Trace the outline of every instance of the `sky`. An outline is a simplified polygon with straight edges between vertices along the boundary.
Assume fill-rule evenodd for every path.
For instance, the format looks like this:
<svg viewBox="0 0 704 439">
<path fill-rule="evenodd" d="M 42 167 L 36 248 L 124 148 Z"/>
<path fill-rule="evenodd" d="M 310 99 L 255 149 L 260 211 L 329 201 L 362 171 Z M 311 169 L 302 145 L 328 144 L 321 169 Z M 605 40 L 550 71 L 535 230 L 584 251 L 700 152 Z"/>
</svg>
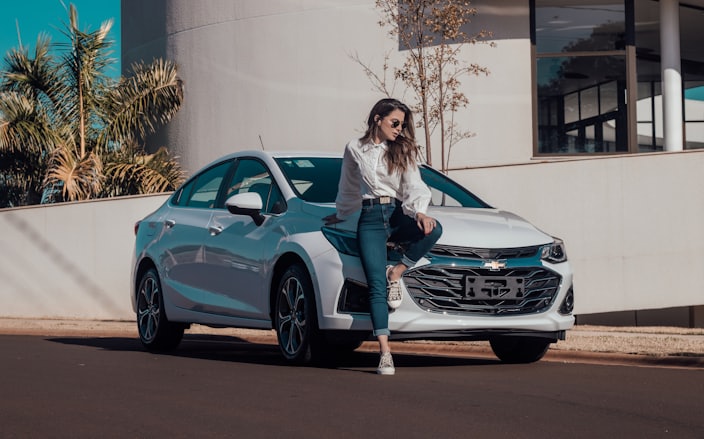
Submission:
<svg viewBox="0 0 704 439">
<path fill-rule="evenodd" d="M 105 73 L 116 77 L 120 75 L 120 0 L 7 0 L 2 3 L 3 8 L 0 18 L 0 53 L 3 58 L 10 49 L 19 47 L 18 32 L 18 26 L 22 45 L 29 48 L 31 57 L 38 35 L 43 32 L 50 35 L 53 43 L 64 43 L 68 42 L 63 32 L 69 21 L 68 9 L 70 4 L 74 5 L 78 13 L 79 28 L 84 31 L 96 31 L 103 22 L 112 19 L 113 23 L 109 36 L 113 43 L 111 57 L 116 59 L 116 63 Z"/>
</svg>

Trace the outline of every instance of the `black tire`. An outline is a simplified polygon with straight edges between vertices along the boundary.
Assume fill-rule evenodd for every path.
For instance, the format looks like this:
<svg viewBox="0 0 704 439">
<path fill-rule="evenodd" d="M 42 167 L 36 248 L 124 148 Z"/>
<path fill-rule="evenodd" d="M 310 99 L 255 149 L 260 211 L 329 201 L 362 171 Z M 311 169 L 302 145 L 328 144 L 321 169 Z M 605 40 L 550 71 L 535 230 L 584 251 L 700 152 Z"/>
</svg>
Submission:
<svg viewBox="0 0 704 439">
<path fill-rule="evenodd" d="M 296 264 L 287 268 L 280 281 L 276 291 L 275 302 L 274 325 L 280 350 L 285 359 L 294 364 L 302 365 L 320 361 L 322 352 L 321 338 L 318 328 L 315 302 L 312 285 L 307 272 L 301 265 Z"/>
<path fill-rule="evenodd" d="M 535 362 L 540 360 L 548 350 L 551 340 L 547 339 L 524 337 L 515 337 L 507 336 L 495 338 L 490 340 L 490 344 L 492 349 L 495 354 L 502 362 L 514 364 L 522 364 Z"/>
<path fill-rule="evenodd" d="M 140 340 L 145 348 L 150 351 L 166 351 L 175 349 L 181 341 L 185 328 L 183 324 L 173 323 L 168 320 L 164 308 L 163 296 L 159 276 L 155 269 L 151 268 L 142 275 L 137 292 L 137 326 Z"/>
</svg>

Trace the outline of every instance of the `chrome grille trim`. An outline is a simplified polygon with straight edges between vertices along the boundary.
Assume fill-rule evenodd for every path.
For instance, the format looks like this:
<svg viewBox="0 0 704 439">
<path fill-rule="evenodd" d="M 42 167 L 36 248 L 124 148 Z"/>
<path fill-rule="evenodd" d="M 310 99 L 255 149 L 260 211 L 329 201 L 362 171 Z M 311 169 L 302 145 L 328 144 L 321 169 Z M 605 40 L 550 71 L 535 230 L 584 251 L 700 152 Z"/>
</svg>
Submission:
<svg viewBox="0 0 704 439">
<path fill-rule="evenodd" d="M 490 249 L 482 248 L 475 248 L 446 245 L 442 244 L 440 245 L 436 244 L 430 251 L 430 255 L 446 257 L 450 257 L 476 259 L 501 259 L 524 258 L 536 256 L 542 246 L 535 246 L 511 248 Z"/>
<path fill-rule="evenodd" d="M 499 270 L 491 270 L 479 267 L 433 265 L 431 264 L 407 271 L 402 278 L 406 287 L 415 304 L 428 311 L 461 314 L 504 316 L 537 313 L 547 310 L 555 300 L 562 279 L 559 274 L 540 266 L 508 268 Z M 471 297 L 465 293 L 466 276 L 485 277 L 512 277 L 524 279 L 524 295 L 517 299 L 491 299 Z"/>
</svg>

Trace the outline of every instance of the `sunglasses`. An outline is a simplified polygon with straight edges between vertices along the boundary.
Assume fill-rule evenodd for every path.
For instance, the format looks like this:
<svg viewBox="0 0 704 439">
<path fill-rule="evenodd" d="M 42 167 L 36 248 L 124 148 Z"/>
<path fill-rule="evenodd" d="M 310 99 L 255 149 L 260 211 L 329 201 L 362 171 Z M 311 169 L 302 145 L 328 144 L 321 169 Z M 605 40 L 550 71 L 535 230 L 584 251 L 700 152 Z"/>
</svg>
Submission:
<svg viewBox="0 0 704 439">
<path fill-rule="evenodd" d="M 394 128 L 396 128 L 400 126 L 402 126 L 402 129 L 406 129 L 407 128 L 407 124 L 405 123 L 406 122 L 402 123 L 398 120 L 392 120 L 391 122 L 391 126 Z"/>
</svg>

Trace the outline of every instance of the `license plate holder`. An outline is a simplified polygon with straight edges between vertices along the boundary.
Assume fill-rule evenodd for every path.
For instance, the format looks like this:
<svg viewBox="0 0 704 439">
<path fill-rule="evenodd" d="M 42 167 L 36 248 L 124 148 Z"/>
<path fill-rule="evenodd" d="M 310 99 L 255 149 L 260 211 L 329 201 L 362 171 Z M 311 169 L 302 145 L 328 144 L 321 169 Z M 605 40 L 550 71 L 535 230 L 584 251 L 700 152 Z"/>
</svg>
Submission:
<svg viewBox="0 0 704 439">
<path fill-rule="evenodd" d="M 481 299 L 491 299 L 514 300 L 522 299 L 525 294 L 525 278 L 517 277 L 487 276 L 478 276 L 466 275 L 465 282 L 464 294 L 466 298 Z"/>
</svg>

